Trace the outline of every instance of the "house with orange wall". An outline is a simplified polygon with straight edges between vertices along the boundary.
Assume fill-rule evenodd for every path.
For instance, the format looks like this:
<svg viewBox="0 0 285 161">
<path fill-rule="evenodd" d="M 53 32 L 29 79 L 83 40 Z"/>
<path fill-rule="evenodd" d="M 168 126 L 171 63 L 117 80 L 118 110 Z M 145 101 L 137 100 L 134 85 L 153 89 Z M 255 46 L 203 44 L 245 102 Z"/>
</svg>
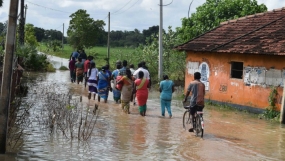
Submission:
<svg viewBox="0 0 285 161">
<path fill-rule="evenodd" d="M 219 103 L 225 103 L 240 109 L 246 109 L 257 113 L 262 112 L 265 108 L 269 106 L 268 100 L 272 88 L 276 88 L 278 92 L 275 105 L 280 109 L 283 92 L 285 76 L 285 6 L 283 8 L 244 17 L 222 23 L 217 27 L 185 43 L 175 47 L 175 49 L 187 52 L 186 62 L 185 91 L 189 84 L 193 79 L 193 74 L 197 71 L 201 72 L 201 81 L 206 85 L 206 99 Z"/>
</svg>

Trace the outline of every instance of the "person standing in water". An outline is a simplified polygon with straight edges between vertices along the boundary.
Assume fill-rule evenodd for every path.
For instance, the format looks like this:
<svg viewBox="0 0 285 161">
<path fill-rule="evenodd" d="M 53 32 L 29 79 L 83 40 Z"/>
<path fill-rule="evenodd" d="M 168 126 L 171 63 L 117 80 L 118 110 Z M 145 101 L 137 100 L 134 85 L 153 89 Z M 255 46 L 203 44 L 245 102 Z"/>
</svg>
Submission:
<svg viewBox="0 0 285 161">
<path fill-rule="evenodd" d="M 126 71 L 126 75 L 121 78 L 118 82 L 118 84 L 122 83 L 121 98 L 121 106 L 125 113 L 130 114 L 129 107 L 130 109 L 130 102 L 131 102 L 133 98 L 133 94 L 134 84 L 130 69 L 127 68 Z"/>
<path fill-rule="evenodd" d="M 135 80 L 136 93 L 137 103 L 138 101 L 139 111 L 141 116 L 145 116 L 147 108 L 147 105 L 146 105 L 148 97 L 148 90 L 149 80 L 145 78 L 144 79 L 144 75 L 143 71 L 139 71 L 138 75 L 138 79 Z"/>
<path fill-rule="evenodd" d="M 97 92 L 97 88 L 98 82 L 97 83 L 98 69 L 97 70 L 96 66 L 94 62 L 91 62 L 90 69 L 88 69 L 87 75 L 88 79 L 88 83 L 87 83 L 89 88 L 88 95 L 88 99 L 91 99 L 91 97 L 92 94 L 95 96 L 93 97 L 95 101 L 95 97 L 98 91 Z"/>
<path fill-rule="evenodd" d="M 104 102 L 107 103 L 108 95 L 110 87 L 110 76 L 107 71 L 107 67 L 105 66 L 103 66 L 101 71 L 98 74 L 98 79 L 97 77 L 98 83 L 98 102 L 100 102 L 100 98 L 104 99 Z"/>
<path fill-rule="evenodd" d="M 75 65 L 76 75 L 77 80 L 77 84 L 79 84 L 79 82 L 83 82 L 84 72 L 84 63 L 83 65 L 82 60 L 79 56 L 78 61 Z"/>
<path fill-rule="evenodd" d="M 72 58 L 69 63 L 70 76 L 71 80 L 72 83 L 76 81 L 75 67 L 75 63 L 76 63 L 75 57 L 72 57 Z"/>
<path fill-rule="evenodd" d="M 121 99 L 121 91 L 116 88 L 117 82 L 117 77 L 119 74 L 119 69 L 121 69 L 121 65 L 119 64 L 116 65 L 117 69 L 112 72 L 112 74 L 111 79 L 112 79 L 114 83 L 113 84 L 113 97 L 116 103 L 119 103 L 120 97 Z"/>
<path fill-rule="evenodd" d="M 172 80 L 169 80 L 168 74 L 163 76 L 163 81 L 160 82 L 160 86 L 159 89 L 161 93 L 160 95 L 161 105 L 161 114 L 164 118 L 165 114 L 165 108 L 167 109 L 169 116 L 170 119 L 172 117 L 171 106 L 172 94 L 174 91 L 174 84 Z"/>
</svg>

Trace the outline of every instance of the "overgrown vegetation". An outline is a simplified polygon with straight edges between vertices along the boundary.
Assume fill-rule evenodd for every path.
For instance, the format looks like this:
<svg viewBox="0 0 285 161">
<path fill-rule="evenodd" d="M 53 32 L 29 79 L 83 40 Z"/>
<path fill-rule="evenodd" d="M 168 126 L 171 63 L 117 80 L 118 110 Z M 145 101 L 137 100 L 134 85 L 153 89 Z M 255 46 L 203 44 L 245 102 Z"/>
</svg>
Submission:
<svg viewBox="0 0 285 161">
<path fill-rule="evenodd" d="M 214 106 L 221 110 L 235 110 L 233 111 L 239 110 L 231 106 L 226 103 L 216 103 L 210 100 L 206 102 L 206 105 L 213 106 Z"/>
<path fill-rule="evenodd" d="M 96 103 L 94 107 L 84 106 L 82 102 L 82 96 L 75 96 L 71 93 L 62 88 L 60 84 L 51 83 L 43 87 L 37 87 L 38 94 L 33 97 L 37 100 L 41 100 L 35 108 L 40 111 L 36 114 L 37 122 L 40 127 L 45 131 L 49 131 L 51 136 L 53 137 L 53 134 L 61 135 L 64 139 L 77 139 L 81 141 L 85 141 L 89 139 L 93 130 L 95 126 L 99 111 L 98 110 L 98 106 Z"/>
<path fill-rule="evenodd" d="M 62 66 L 58 69 L 61 70 L 69 70 L 66 66 Z"/>
<path fill-rule="evenodd" d="M 50 67 L 47 57 L 45 54 L 37 53 L 36 47 L 34 46 L 28 45 L 24 45 L 22 46 L 18 46 L 16 52 L 16 53 L 19 58 L 19 63 L 25 70 L 40 71 L 47 71 L 48 67 Z"/>
<path fill-rule="evenodd" d="M 46 69 L 47 72 L 55 72 L 56 70 L 53 66 L 52 64 L 48 64 L 47 68 Z"/>
<path fill-rule="evenodd" d="M 278 96 L 277 88 L 272 86 L 271 89 L 268 99 L 269 106 L 266 108 L 264 112 L 261 116 L 267 119 L 275 120 L 278 121 L 280 117 L 280 113 L 277 109 L 276 104 L 277 94 Z"/>
</svg>

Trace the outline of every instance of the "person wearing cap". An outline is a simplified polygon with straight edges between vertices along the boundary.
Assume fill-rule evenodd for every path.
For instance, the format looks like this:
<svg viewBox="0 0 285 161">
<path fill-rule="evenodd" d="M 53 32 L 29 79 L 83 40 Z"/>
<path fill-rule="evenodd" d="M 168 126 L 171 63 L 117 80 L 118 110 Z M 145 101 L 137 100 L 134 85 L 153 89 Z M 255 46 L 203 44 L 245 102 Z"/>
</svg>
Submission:
<svg viewBox="0 0 285 161">
<path fill-rule="evenodd" d="M 106 66 L 103 66 L 101 70 L 98 74 L 98 79 L 97 77 L 98 83 L 98 102 L 100 102 L 100 98 L 104 99 L 105 104 L 106 103 L 108 98 L 108 95 L 110 87 L 110 75 L 108 74 Z"/>
</svg>

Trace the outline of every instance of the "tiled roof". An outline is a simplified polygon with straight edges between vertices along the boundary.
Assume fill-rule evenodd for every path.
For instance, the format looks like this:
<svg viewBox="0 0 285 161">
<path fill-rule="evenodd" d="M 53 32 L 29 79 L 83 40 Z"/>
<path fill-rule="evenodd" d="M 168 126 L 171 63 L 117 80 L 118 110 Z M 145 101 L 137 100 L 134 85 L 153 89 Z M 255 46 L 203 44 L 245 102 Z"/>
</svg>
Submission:
<svg viewBox="0 0 285 161">
<path fill-rule="evenodd" d="M 184 51 L 197 51 L 220 52 L 234 53 L 257 54 L 281 55 L 285 55 L 285 6 L 283 8 L 244 17 L 235 20 L 231 20 L 226 22 L 221 23 L 218 27 L 195 38 L 185 43 L 175 47 L 175 49 Z"/>
</svg>

